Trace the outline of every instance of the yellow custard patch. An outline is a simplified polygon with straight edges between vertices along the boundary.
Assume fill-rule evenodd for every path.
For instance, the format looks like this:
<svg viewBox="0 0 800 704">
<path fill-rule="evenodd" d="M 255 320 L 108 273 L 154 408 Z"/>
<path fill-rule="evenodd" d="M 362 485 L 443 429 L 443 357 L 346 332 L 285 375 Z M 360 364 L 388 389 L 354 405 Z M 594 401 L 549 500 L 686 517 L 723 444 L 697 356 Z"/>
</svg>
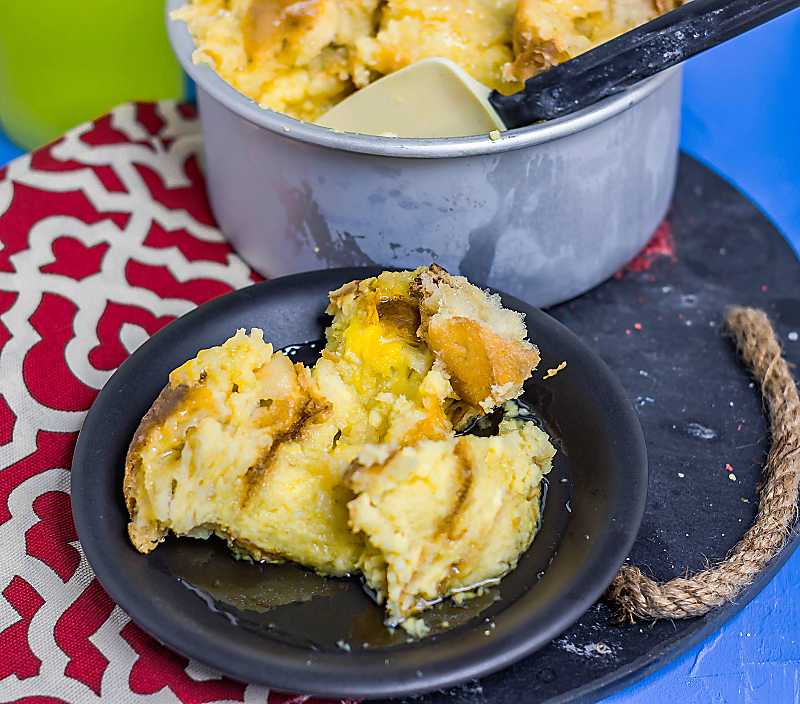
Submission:
<svg viewBox="0 0 800 704">
<path fill-rule="evenodd" d="M 371 33 L 377 0 L 195 0 L 173 13 L 173 18 L 186 21 L 198 45 L 192 60 L 207 63 L 237 89 L 263 106 L 306 120 L 313 120 L 354 90 L 353 76 L 363 74 L 365 70 L 355 55 L 349 49 L 358 39 Z"/>
<path fill-rule="evenodd" d="M 513 59 L 511 47 L 511 31 L 517 0 L 389 0 L 383 8 L 376 36 L 359 40 L 357 50 L 366 65 L 381 75 L 389 74 L 424 58 L 439 57 L 451 59 L 476 79 L 492 88 L 508 92 L 520 87 L 503 79 L 502 66 Z"/>
<path fill-rule="evenodd" d="M 419 305 L 411 298 L 410 285 L 417 272 L 386 272 L 377 277 L 349 284 L 332 293 L 328 312 L 335 316 L 327 334 L 328 342 L 322 356 L 335 364 L 336 371 L 346 386 L 353 389 L 359 399 L 369 425 L 377 431 L 382 441 L 407 444 L 417 439 L 442 437 L 451 431 L 452 425 L 445 412 L 449 400 L 454 400 L 455 396 L 448 378 L 434 363 L 433 351 L 416 335 L 420 324 Z"/>
</svg>

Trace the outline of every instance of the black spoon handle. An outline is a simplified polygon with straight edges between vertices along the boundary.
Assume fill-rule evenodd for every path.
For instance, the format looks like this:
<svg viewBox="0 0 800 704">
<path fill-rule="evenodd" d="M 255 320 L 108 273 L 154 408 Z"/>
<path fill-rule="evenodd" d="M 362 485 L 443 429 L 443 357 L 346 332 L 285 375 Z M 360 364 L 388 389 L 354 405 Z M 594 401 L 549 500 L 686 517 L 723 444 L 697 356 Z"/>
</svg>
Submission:
<svg viewBox="0 0 800 704">
<path fill-rule="evenodd" d="M 774 18 L 800 5 L 800 0 L 692 0 L 685 5 L 634 29 L 577 57 L 528 79 L 524 90 L 506 97 L 494 90 L 488 99 L 509 129 L 563 116 L 591 105 L 665 69 Z"/>
</svg>

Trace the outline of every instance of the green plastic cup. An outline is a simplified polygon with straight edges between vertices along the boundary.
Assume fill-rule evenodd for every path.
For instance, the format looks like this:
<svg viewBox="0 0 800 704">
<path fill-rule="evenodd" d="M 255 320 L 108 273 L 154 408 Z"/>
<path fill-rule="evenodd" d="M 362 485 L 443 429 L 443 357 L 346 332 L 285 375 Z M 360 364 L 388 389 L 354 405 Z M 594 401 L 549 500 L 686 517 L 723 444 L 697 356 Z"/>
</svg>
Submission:
<svg viewBox="0 0 800 704">
<path fill-rule="evenodd" d="M 143 101 L 182 97 L 184 90 L 183 75 L 168 43 L 164 18 L 164 0 L 82 0 L 78 2 L 63 0 L 0 0 L 0 123 L 10 138 L 28 150 L 55 139 L 71 127 L 105 113 L 120 103 L 136 100 Z"/>
</svg>

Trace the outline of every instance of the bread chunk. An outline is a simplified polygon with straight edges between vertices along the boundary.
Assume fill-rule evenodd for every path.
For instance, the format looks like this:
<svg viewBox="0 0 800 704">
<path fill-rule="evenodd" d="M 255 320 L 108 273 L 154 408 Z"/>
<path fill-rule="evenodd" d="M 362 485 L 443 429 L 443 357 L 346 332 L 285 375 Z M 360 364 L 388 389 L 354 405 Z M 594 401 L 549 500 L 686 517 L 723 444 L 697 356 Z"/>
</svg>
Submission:
<svg viewBox="0 0 800 704">
<path fill-rule="evenodd" d="M 525 338 L 527 334 L 522 313 L 503 308 L 498 295 L 486 293 L 461 276 L 453 276 L 435 265 L 419 272 L 415 280 L 413 290 L 420 303 L 421 325 L 420 336 L 427 341 L 436 358 L 447 372 L 453 387 L 460 399 L 486 412 L 520 395 L 523 384 L 538 364 L 540 358 L 538 349 Z"/>
<path fill-rule="evenodd" d="M 680 5 L 680 1 L 674 0 L 518 0 L 513 27 L 513 45 L 515 58 L 504 67 L 504 77 L 510 81 L 523 81 L 553 66 L 575 57 Z"/>
<path fill-rule="evenodd" d="M 371 431 L 369 436 L 364 435 L 362 442 L 386 442 L 397 445 L 413 443 L 419 439 L 444 437 L 452 433 L 452 424 L 445 410 L 456 397 L 446 373 L 436 366 L 433 352 L 418 334 L 420 315 L 418 301 L 410 294 L 415 271 L 383 272 L 379 276 L 349 283 L 330 294 L 329 314 L 333 315 L 333 322 L 326 332 L 327 343 L 322 356 L 329 364 L 322 367 L 336 373 L 345 385 L 354 391 Z"/>
<path fill-rule="evenodd" d="M 502 423 L 498 437 L 461 436 L 437 441 L 428 440 L 398 450 L 381 459 L 363 455 L 348 480 L 355 497 L 348 505 L 351 527 L 365 535 L 367 547 L 359 565 L 367 581 L 385 603 L 390 624 L 399 624 L 442 598 L 500 578 L 514 567 L 536 532 L 539 514 L 539 486 L 543 475 L 550 471 L 554 449 L 544 432 L 532 423 L 508 419 Z"/>
<path fill-rule="evenodd" d="M 363 63 L 377 75 L 386 75 L 426 58 L 435 57 L 447 58 L 458 64 L 469 74 L 489 87 L 509 92 L 513 89 L 503 78 L 502 66 L 513 59 L 511 48 L 511 28 L 516 4 L 515 0 L 450 0 L 446 3 L 438 3 L 425 0 L 388 0 L 380 8 L 380 19 L 374 36 L 364 37 L 357 42 L 356 49 Z"/>
<path fill-rule="evenodd" d="M 359 78 L 364 85 L 372 76 L 353 49 L 358 39 L 371 34 L 378 0 L 193 0 L 172 14 L 173 18 L 186 22 L 195 40 L 194 63 L 208 63 L 231 85 L 261 105 L 306 120 L 315 119 L 354 90 L 354 82 Z"/>
<path fill-rule="evenodd" d="M 219 347 L 204 350 L 170 374 L 169 382 L 139 425 L 126 457 L 124 492 L 131 519 L 129 531 L 132 542 L 142 553 L 151 551 L 170 529 L 178 535 L 217 534 L 236 539 L 236 514 L 248 490 L 251 473 L 268 457 L 274 445 L 295 432 L 325 407 L 314 395 L 307 371 L 264 343 L 261 330 L 240 331 Z"/>
</svg>

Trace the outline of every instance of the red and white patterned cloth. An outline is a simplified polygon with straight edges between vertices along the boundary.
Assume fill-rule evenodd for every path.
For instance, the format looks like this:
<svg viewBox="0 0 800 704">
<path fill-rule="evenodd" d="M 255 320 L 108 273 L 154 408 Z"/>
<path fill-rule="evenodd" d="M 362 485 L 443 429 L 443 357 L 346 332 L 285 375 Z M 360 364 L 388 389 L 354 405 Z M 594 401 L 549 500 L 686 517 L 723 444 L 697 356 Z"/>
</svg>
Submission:
<svg viewBox="0 0 800 704">
<path fill-rule="evenodd" d="M 0 702 L 88 702 L 279 703 L 308 701 L 308 697 L 271 694 L 264 688 L 232 681 L 159 645 L 133 624 L 96 581 L 78 543 L 70 510 L 70 462 L 83 418 L 100 388 L 126 356 L 162 326 L 201 303 L 259 279 L 226 245 L 209 211 L 200 163 L 200 137 L 193 107 L 167 102 L 122 106 L 109 115 L 72 131 L 59 141 L 0 169 L 0 591 Z"/>
</svg>

